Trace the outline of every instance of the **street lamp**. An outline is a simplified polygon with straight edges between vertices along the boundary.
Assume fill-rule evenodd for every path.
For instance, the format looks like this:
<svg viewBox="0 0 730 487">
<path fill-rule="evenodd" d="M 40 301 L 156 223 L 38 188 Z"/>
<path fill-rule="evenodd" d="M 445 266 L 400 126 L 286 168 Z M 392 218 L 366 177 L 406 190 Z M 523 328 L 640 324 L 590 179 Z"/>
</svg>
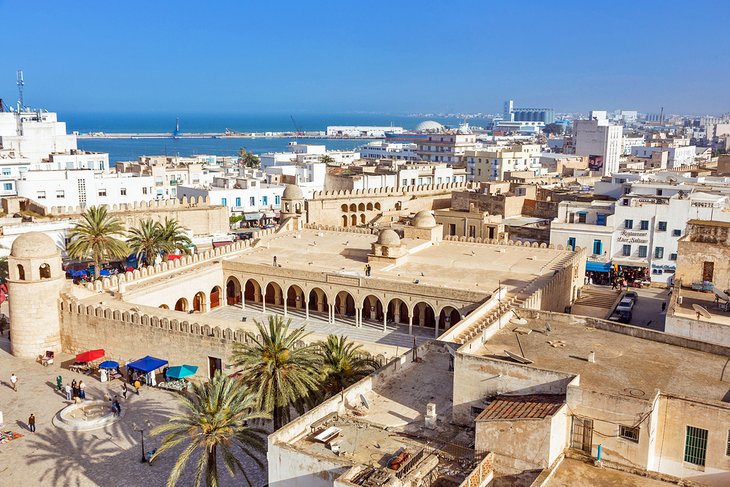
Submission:
<svg viewBox="0 0 730 487">
<path fill-rule="evenodd" d="M 142 457 L 141 458 L 140 463 L 146 463 L 147 461 L 145 450 L 144 441 L 144 435 L 145 427 L 138 427 L 136 423 L 133 423 L 133 430 L 140 432 L 141 438 Z M 145 424 L 147 429 L 151 429 L 152 425 L 148 420 L 145 420 Z"/>
</svg>

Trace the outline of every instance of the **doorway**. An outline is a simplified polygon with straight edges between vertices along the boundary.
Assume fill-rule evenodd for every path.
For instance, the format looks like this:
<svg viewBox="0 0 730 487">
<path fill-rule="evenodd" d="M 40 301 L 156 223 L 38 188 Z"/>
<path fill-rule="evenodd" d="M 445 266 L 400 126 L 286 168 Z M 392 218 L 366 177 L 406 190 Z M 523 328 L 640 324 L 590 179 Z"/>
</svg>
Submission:
<svg viewBox="0 0 730 487">
<path fill-rule="evenodd" d="M 702 280 L 706 282 L 712 282 L 714 275 L 714 262 L 709 261 L 705 261 L 703 264 Z"/>
<path fill-rule="evenodd" d="M 573 416 L 572 427 L 571 446 L 572 448 L 581 450 L 591 455 L 592 445 L 593 421 L 594 420 L 581 418 Z"/>
<path fill-rule="evenodd" d="M 209 372 L 209 378 L 213 378 L 216 371 L 222 371 L 222 359 L 208 356 Z"/>
</svg>

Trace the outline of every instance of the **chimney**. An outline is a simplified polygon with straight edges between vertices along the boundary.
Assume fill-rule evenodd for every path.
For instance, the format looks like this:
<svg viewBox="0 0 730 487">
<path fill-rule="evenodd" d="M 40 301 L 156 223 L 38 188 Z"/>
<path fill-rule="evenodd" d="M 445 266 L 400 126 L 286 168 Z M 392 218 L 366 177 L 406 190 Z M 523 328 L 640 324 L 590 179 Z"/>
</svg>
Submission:
<svg viewBox="0 0 730 487">
<path fill-rule="evenodd" d="M 426 408 L 425 423 L 426 428 L 431 429 L 435 429 L 437 421 L 436 407 L 436 403 L 428 403 Z"/>
</svg>

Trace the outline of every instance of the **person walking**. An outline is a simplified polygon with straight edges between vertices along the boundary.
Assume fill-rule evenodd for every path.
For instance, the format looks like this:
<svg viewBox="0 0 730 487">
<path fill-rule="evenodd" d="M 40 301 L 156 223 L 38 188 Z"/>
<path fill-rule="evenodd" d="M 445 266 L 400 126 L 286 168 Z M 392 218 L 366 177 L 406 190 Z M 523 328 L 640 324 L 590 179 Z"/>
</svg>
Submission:
<svg viewBox="0 0 730 487">
<path fill-rule="evenodd" d="M 72 399 L 74 399 L 78 394 L 77 387 L 77 383 L 76 379 L 73 379 L 71 384 L 72 392 Z"/>
<path fill-rule="evenodd" d="M 14 373 L 11 373 L 11 375 L 10 379 L 11 385 L 14 391 L 17 392 L 17 388 L 18 378 Z"/>
<path fill-rule="evenodd" d="M 133 384 L 137 395 L 140 395 L 141 381 L 140 383 L 139 379 L 136 379 Z"/>
<path fill-rule="evenodd" d="M 68 384 L 66 384 L 65 389 L 66 400 L 69 401 L 73 400 L 72 399 L 72 389 L 70 385 Z"/>
<path fill-rule="evenodd" d="M 122 391 L 122 396 L 126 401 L 128 389 L 127 384 L 123 382 L 121 387 Z"/>
<path fill-rule="evenodd" d="M 56 383 L 58 391 L 61 391 L 63 388 L 63 380 L 61 375 L 60 375 L 56 377 Z"/>
<path fill-rule="evenodd" d="M 83 381 L 82 379 L 79 383 L 78 387 L 79 389 L 79 395 L 80 399 L 85 400 L 85 390 L 86 386 Z"/>
<path fill-rule="evenodd" d="M 666 301 L 663 301 L 661 307 L 661 311 L 664 312 L 665 312 L 667 304 Z"/>
<path fill-rule="evenodd" d="M 36 430 L 36 419 L 33 413 L 32 412 L 28 419 L 28 427 L 31 432 L 35 432 Z"/>
</svg>

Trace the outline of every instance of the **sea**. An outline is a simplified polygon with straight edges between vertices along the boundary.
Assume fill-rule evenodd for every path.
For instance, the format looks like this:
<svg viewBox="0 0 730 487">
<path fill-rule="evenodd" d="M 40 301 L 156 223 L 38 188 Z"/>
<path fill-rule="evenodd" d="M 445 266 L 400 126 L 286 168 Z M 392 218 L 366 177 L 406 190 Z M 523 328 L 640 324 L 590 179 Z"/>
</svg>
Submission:
<svg viewBox="0 0 730 487">
<path fill-rule="evenodd" d="M 222 133 L 227 129 L 238 132 L 265 132 L 324 131 L 329 125 L 355 125 L 398 126 L 410 130 L 423 120 L 434 120 L 450 127 L 457 127 L 463 120 L 455 118 L 430 115 L 398 115 L 371 113 L 330 114 L 300 113 L 293 115 L 286 113 L 238 114 L 184 114 L 162 113 L 133 114 L 119 113 L 64 113 L 59 114 L 59 118 L 67 123 L 67 130 L 82 133 L 104 132 L 109 133 L 173 133 L 178 118 L 181 133 Z M 78 139 L 78 148 L 85 150 L 109 153 L 111 162 L 135 160 L 142 155 L 174 155 L 187 156 L 196 154 L 235 155 L 243 148 L 254 153 L 277 152 L 286 151 L 289 143 L 294 142 L 325 145 L 332 150 L 351 150 L 365 144 L 370 140 L 337 139 L 255 138 L 170 138 L 107 139 Z M 489 121 L 485 119 L 469 119 L 471 125 L 486 125 Z"/>
</svg>

